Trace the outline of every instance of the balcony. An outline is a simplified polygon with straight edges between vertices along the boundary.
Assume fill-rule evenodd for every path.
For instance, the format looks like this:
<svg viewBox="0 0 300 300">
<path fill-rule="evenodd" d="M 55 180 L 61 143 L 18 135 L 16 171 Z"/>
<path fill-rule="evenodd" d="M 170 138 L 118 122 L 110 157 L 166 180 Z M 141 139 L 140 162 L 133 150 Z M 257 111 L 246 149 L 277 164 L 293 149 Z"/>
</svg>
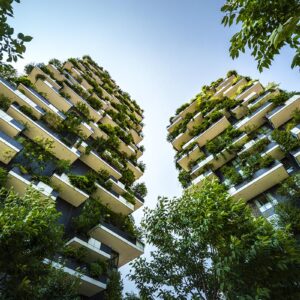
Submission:
<svg viewBox="0 0 300 300">
<path fill-rule="evenodd" d="M 30 186 L 40 192 L 42 196 L 46 198 L 50 197 L 52 200 L 56 200 L 58 193 L 51 187 L 43 182 L 39 181 L 40 182 L 32 182 L 31 180 L 31 176 L 26 174 L 22 174 L 19 169 L 19 168 L 16 167 L 9 171 L 7 178 L 7 182 L 6 184 L 8 188 L 13 187 L 13 188 L 20 196 L 24 195 L 26 191 Z"/>
<path fill-rule="evenodd" d="M 270 188 L 281 182 L 289 176 L 282 163 L 277 161 L 274 165 L 269 168 L 260 170 L 254 173 L 254 175 L 252 179 L 245 182 L 229 189 L 229 194 L 233 196 L 234 198 L 238 199 L 242 199 L 246 201 L 251 199 L 264 192 Z"/>
<path fill-rule="evenodd" d="M 231 75 L 231 76 L 226 78 L 220 83 L 216 89 L 218 90 L 218 91 L 226 86 L 228 86 L 228 84 L 231 84 L 235 77 L 236 79 L 236 76 L 235 75 Z"/>
<path fill-rule="evenodd" d="M 274 128 L 278 128 L 292 118 L 292 115 L 295 110 L 300 109 L 300 95 L 295 95 L 286 101 L 284 105 L 277 107 L 273 110 L 267 115 L 267 118 Z"/>
<path fill-rule="evenodd" d="M 115 127 L 119 126 L 107 112 L 100 121 L 103 124 L 107 124 L 112 126 Z"/>
<path fill-rule="evenodd" d="M 86 254 L 84 258 L 85 263 L 86 262 L 93 262 L 99 260 L 107 260 L 111 259 L 111 249 L 107 246 L 92 238 L 87 238 L 84 236 L 75 236 L 66 243 L 66 247 L 67 246 L 77 249 L 79 248 L 83 248 L 86 250 Z"/>
<path fill-rule="evenodd" d="M 223 96 L 230 98 L 231 97 L 235 95 L 235 94 L 238 90 L 238 89 L 246 84 L 247 84 L 247 80 L 245 78 L 241 78 L 240 80 L 233 85 L 229 87 L 229 88 L 224 91 Z"/>
<path fill-rule="evenodd" d="M 190 161 L 194 161 L 202 155 L 203 155 L 203 153 L 200 149 L 198 145 L 195 145 L 194 148 L 177 160 L 177 162 L 185 171 L 189 171 L 189 163 Z"/>
<path fill-rule="evenodd" d="M 143 254 L 144 250 L 144 244 L 139 241 L 135 238 L 114 226 L 106 223 L 102 223 L 90 230 L 89 235 L 95 239 L 107 245 L 112 249 L 118 253 L 119 253 L 119 268 L 129 262 Z"/>
<path fill-rule="evenodd" d="M 69 100 L 60 95 L 57 89 L 51 85 L 50 86 L 49 82 L 38 79 L 34 84 L 36 88 L 40 93 L 44 93 L 46 96 L 48 101 L 61 111 L 67 112 L 73 105 Z"/>
<path fill-rule="evenodd" d="M 195 166 L 194 167 L 191 172 L 191 176 L 195 178 L 198 174 L 204 170 L 209 165 L 212 171 L 214 171 L 218 169 L 235 157 L 236 154 L 228 149 L 228 146 L 215 156 L 211 154 L 203 160 L 201 161 Z M 231 145 L 234 146 L 240 146 L 244 144 L 247 140 L 248 138 L 247 134 L 243 134 L 237 138 L 233 141 Z"/>
<path fill-rule="evenodd" d="M 295 127 L 291 129 L 291 134 L 298 139 L 300 139 L 300 125 L 299 125 L 295 126 Z"/>
<path fill-rule="evenodd" d="M 127 191 L 125 185 L 113 177 L 112 177 L 108 179 L 107 183 L 111 184 L 111 189 L 120 195 L 121 195 L 128 192 Z M 141 207 L 144 203 L 144 200 L 139 198 L 140 197 L 135 196 L 135 201 L 134 210 L 136 210 Z"/>
<path fill-rule="evenodd" d="M 14 119 L 4 111 L 0 110 L 0 129 L 7 135 L 11 137 L 16 137 L 19 133 L 23 131 L 25 127 Z"/>
<path fill-rule="evenodd" d="M 0 131 L 0 161 L 3 163 L 8 164 L 14 156 L 22 150 L 22 145 L 20 144 L 15 140 L 4 133 Z"/>
<path fill-rule="evenodd" d="M 106 133 L 102 130 L 99 128 L 97 123 L 92 123 L 91 121 L 90 125 L 94 132 L 92 132 L 94 133 L 90 136 L 95 139 L 98 138 L 102 138 L 107 139 L 108 137 Z"/>
<path fill-rule="evenodd" d="M 103 159 L 96 153 L 96 152 L 92 151 L 88 154 L 84 154 L 80 157 L 81 162 L 82 161 L 88 166 L 95 171 L 98 172 L 103 169 L 107 171 L 110 175 L 115 177 L 115 178 L 119 179 L 122 177 L 121 173 Z M 79 150 L 83 153 L 85 153 L 86 149 L 88 145 L 84 142 L 83 141 L 79 147 Z"/>
<path fill-rule="evenodd" d="M 55 133 L 51 133 L 49 129 L 45 127 L 42 123 L 33 120 L 18 109 L 15 105 L 11 105 L 8 111 L 9 114 L 18 121 L 26 125 L 26 129 L 24 131 L 24 135 L 34 141 L 38 138 L 47 139 L 53 141 L 53 147 L 51 150 L 53 155 L 59 159 L 68 160 L 72 163 L 78 158 L 79 158 L 80 154 L 77 149 L 73 147 L 71 148 L 64 144 L 60 139 Z"/>
<path fill-rule="evenodd" d="M 65 79 L 64 75 L 60 73 L 60 71 L 53 65 L 52 64 L 48 64 L 47 67 L 48 70 L 53 73 L 54 78 L 59 81 L 64 81 Z"/>
<path fill-rule="evenodd" d="M 103 187 L 97 183 L 96 184 L 97 190 L 94 192 L 92 196 L 97 199 L 97 198 L 101 199 L 101 203 L 105 203 L 104 204 L 109 206 L 112 211 L 126 215 L 131 214 L 134 210 L 134 205 L 126 200 L 126 199 L 114 191 L 112 190 L 110 191 Z"/>
<path fill-rule="evenodd" d="M 136 165 L 134 165 L 131 161 L 127 160 L 127 165 L 128 169 L 132 171 L 134 174 L 136 180 L 138 180 L 143 174 L 143 173 L 140 168 Z"/>
<path fill-rule="evenodd" d="M 85 122 L 81 122 L 80 127 L 81 132 L 85 137 L 86 139 L 91 136 L 94 132 L 93 128 Z"/>
<path fill-rule="evenodd" d="M 99 293 L 107 288 L 106 282 L 105 278 L 99 278 L 95 279 L 89 276 L 75 270 L 79 268 L 80 267 L 78 263 L 72 260 L 67 260 L 65 264 L 63 265 L 57 262 L 51 261 L 45 258 L 44 262 L 48 264 L 51 264 L 51 266 L 57 269 L 62 270 L 67 274 L 65 275 L 73 276 L 79 279 L 80 283 L 78 288 L 78 292 L 79 294 L 87 297 L 91 297 Z"/>
<path fill-rule="evenodd" d="M 86 101 L 79 95 L 70 87 L 68 85 L 64 84 L 62 91 L 69 95 L 70 95 L 70 99 L 73 104 L 76 105 L 79 103 L 86 105 L 89 111 L 90 117 L 94 119 L 96 123 L 97 122 L 98 122 L 102 116 L 101 115 L 100 113 L 91 107 L 87 101 Z"/>
<path fill-rule="evenodd" d="M 263 125 L 266 121 L 265 115 L 273 108 L 273 104 L 268 102 L 267 102 L 250 115 L 246 117 L 236 124 L 235 123 L 234 128 L 243 131 L 251 130 L 252 131 L 258 128 Z"/>
<path fill-rule="evenodd" d="M 267 91 L 261 95 L 256 99 L 252 102 L 248 104 L 248 109 L 250 109 L 258 105 L 258 106 L 263 104 L 267 102 L 267 101 L 280 93 L 279 90 L 277 90 L 273 92 L 269 91 Z"/>
<path fill-rule="evenodd" d="M 186 132 L 181 133 L 177 136 L 175 138 L 172 142 L 173 147 L 177 150 L 177 151 L 182 149 L 182 145 L 183 145 L 191 139 L 191 137 L 189 133 L 189 130 L 184 131 Z"/>
<path fill-rule="evenodd" d="M 260 82 L 257 81 L 255 82 L 240 94 L 236 97 L 236 100 L 243 100 L 243 105 L 245 105 L 258 94 L 262 92 L 264 89 Z"/>
<path fill-rule="evenodd" d="M 209 141 L 213 139 L 221 133 L 229 126 L 230 126 L 230 123 L 225 116 L 218 121 L 212 125 L 207 129 L 203 132 L 196 136 L 188 142 L 189 143 L 184 144 L 182 148 L 185 149 L 191 144 L 194 142 L 197 142 L 200 147 L 204 146 L 205 145 L 207 141 Z"/>
<path fill-rule="evenodd" d="M 180 124 L 183 120 L 183 118 L 179 115 L 178 115 L 174 117 L 171 124 L 170 123 L 167 127 L 168 132 L 170 132 L 170 133 L 174 130 L 176 126 Z"/>
<path fill-rule="evenodd" d="M 300 151 L 298 148 L 298 150 L 292 153 L 291 153 L 299 166 L 300 166 Z"/>
<path fill-rule="evenodd" d="M 201 187 L 206 179 L 211 180 L 218 180 L 218 178 L 214 172 L 210 170 L 207 171 L 194 179 L 193 179 L 189 188 L 195 185 L 199 187 Z"/>
<path fill-rule="evenodd" d="M 127 145 L 124 141 L 119 138 L 120 146 L 119 144 L 119 149 L 120 151 L 125 153 L 129 156 L 135 155 L 139 154 L 138 159 L 141 155 L 141 153 L 136 153 L 141 151 L 136 151 L 131 145 Z"/>
<path fill-rule="evenodd" d="M 40 119 L 41 117 L 45 112 L 37 105 L 18 90 L 7 82 L 1 78 L 0 79 L 0 84 L 1 94 L 2 94 L 10 99 L 12 103 L 15 102 L 19 104 L 20 106 L 24 106 L 30 109 L 31 109 L 32 113 L 36 118 Z"/>
<path fill-rule="evenodd" d="M 193 100 L 195 101 L 191 102 L 189 106 L 184 109 L 184 110 L 179 113 L 179 115 L 183 118 L 189 113 L 194 113 L 196 110 L 198 106 L 198 104 L 197 100 Z"/>
<path fill-rule="evenodd" d="M 202 112 L 199 112 L 195 115 L 194 115 L 192 119 L 188 122 L 187 127 L 190 130 L 192 130 L 194 126 L 201 124 L 201 123 L 203 119 Z"/>
<path fill-rule="evenodd" d="M 54 173 L 50 179 L 50 182 L 56 187 L 59 192 L 59 196 L 64 200 L 76 207 L 80 205 L 89 198 L 89 195 L 76 187 L 72 185 L 67 175 L 65 174 L 57 175 L 59 174 Z"/>
<path fill-rule="evenodd" d="M 18 90 L 21 91 L 30 99 L 45 111 L 48 112 L 53 113 L 63 120 L 66 118 L 64 114 L 54 106 L 46 99 L 34 90 L 30 88 L 27 87 L 21 83 L 18 87 Z"/>
<path fill-rule="evenodd" d="M 143 139 L 143 136 L 136 131 L 137 130 L 131 129 L 130 128 L 130 132 L 133 138 L 135 144 L 139 144 Z"/>
<path fill-rule="evenodd" d="M 52 86 L 56 89 L 60 89 L 60 85 L 47 74 L 42 71 L 39 67 L 34 67 L 28 76 L 28 79 L 34 84 L 36 80 L 36 76 L 39 75 L 45 76 L 45 80 Z"/>
</svg>

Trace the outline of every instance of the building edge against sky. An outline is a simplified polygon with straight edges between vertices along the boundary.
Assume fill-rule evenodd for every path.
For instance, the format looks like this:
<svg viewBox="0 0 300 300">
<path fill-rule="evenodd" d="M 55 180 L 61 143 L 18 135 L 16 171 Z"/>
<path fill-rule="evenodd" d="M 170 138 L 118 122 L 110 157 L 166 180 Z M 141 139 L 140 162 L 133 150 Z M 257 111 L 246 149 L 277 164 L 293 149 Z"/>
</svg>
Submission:
<svg viewBox="0 0 300 300">
<path fill-rule="evenodd" d="M 66 251 L 57 254 L 55 261 L 50 261 L 45 258 L 45 263 L 49 263 L 56 267 L 61 267 L 61 261 L 64 261 L 63 270 L 70 276 L 79 276 L 80 282 L 78 292 L 82 299 L 101 299 L 102 292 L 106 289 L 109 271 L 121 267 L 142 254 L 144 250 L 144 246 L 140 239 L 131 214 L 143 205 L 146 189 L 145 184 L 136 182 L 143 174 L 145 165 L 139 160 L 145 150 L 140 144 L 143 139 L 143 111 L 129 95 L 121 90 L 107 72 L 87 55 L 81 59 L 70 59 L 63 63 L 53 59 L 46 65 L 42 64 L 32 65 L 27 68 L 27 76 L 20 77 L 15 83 L 0 79 L 0 167 L 7 170 L 7 187 L 12 188 L 22 196 L 30 185 L 44 196 L 52 198 L 58 210 L 62 213 L 60 221 L 65 227 Z M 26 155 L 33 147 L 47 153 L 40 162 Z"/>
<path fill-rule="evenodd" d="M 170 123 L 167 128 L 168 132 L 168 140 L 176 151 L 175 160 L 176 167 L 179 171 L 179 180 L 184 188 L 188 188 L 194 185 L 201 186 L 205 178 L 214 179 L 225 184 L 228 188 L 229 194 L 238 199 L 244 199 L 251 207 L 255 216 L 262 215 L 270 220 L 276 217 L 274 210 L 276 204 L 285 200 L 282 190 L 282 183 L 288 178 L 295 179 L 299 172 L 300 160 L 300 93 L 282 91 L 276 84 L 270 84 L 265 87 L 258 81 L 238 74 L 234 71 L 229 71 L 225 79 L 221 78 L 207 86 L 203 86 L 202 91 L 189 103 L 183 104 L 170 119 Z"/>
</svg>

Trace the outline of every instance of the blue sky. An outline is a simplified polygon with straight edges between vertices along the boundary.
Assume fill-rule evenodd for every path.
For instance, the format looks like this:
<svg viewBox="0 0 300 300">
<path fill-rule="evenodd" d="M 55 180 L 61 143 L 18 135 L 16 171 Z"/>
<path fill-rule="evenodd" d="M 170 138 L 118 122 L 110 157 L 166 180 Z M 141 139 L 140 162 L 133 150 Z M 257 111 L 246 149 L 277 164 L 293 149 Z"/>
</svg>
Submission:
<svg viewBox="0 0 300 300">
<path fill-rule="evenodd" d="M 147 206 L 154 207 L 158 195 L 171 196 L 180 195 L 181 191 L 173 161 L 174 153 L 170 144 L 166 142 L 168 120 L 178 107 L 199 92 L 202 86 L 225 75 L 229 69 L 235 69 L 241 74 L 260 79 L 263 84 L 273 81 L 280 83 L 283 89 L 298 90 L 299 71 L 289 69 L 293 53 L 290 49 L 285 49 L 270 69 L 260 74 L 257 70 L 254 59 L 248 54 L 243 55 L 237 60 L 232 61 L 228 54 L 229 40 L 235 29 L 224 28 L 220 23 L 222 18 L 220 8 L 225 1 L 180 0 L 91 0 L 87 1 L 71 0 L 24 0 L 15 5 L 15 19 L 11 21 L 17 32 L 22 32 L 35 38 L 29 43 L 23 60 L 17 63 L 17 69 L 23 70 L 24 65 L 30 62 L 46 62 L 53 57 L 63 60 L 70 57 L 77 57 L 88 54 L 101 65 L 107 69 L 123 90 L 129 92 L 145 111 L 145 142 L 146 152 L 142 159 L 147 165 L 147 170 L 142 180 L 146 182 L 149 192 L 146 201 Z M 124 279 L 125 291 L 134 290 L 134 285 Z M 140 220 L 142 214 L 142 210 L 135 213 L 135 219 Z M 122 274 L 128 273 L 129 267 L 122 267 Z"/>
</svg>

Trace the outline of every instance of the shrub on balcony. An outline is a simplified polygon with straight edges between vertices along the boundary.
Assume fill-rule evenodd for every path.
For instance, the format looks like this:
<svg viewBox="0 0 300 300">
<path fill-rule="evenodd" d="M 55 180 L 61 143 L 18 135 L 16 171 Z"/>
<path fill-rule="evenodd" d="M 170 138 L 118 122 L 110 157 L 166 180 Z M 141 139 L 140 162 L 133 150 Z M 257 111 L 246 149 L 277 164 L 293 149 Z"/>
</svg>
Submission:
<svg viewBox="0 0 300 300">
<path fill-rule="evenodd" d="M 27 76 L 20 76 L 22 77 L 18 77 L 15 81 L 16 84 L 22 84 L 26 86 L 27 87 L 35 89 L 32 83 L 28 78 Z"/>
<path fill-rule="evenodd" d="M 130 170 L 130 169 L 126 168 L 121 171 L 122 173 L 122 178 L 119 180 L 127 186 L 131 186 L 134 183 L 135 179 L 134 173 Z"/>
<path fill-rule="evenodd" d="M 63 71 L 62 70 L 63 65 L 61 61 L 55 58 L 49 60 L 49 64 L 51 64 L 55 66 L 59 71 Z"/>
<path fill-rule="evenodd" d="M 37 119 L 34 114 L 32 109 L 26 106 L 23 105 L 19 107 L 20 111 L 24 113 L 24 114 L 30 118 L 35 121 L 37 121 Z"/>
<path fill-rule="evenodd" d="M 237 76 L 238 74 L 236 70 L 231 70 L 227 72 L 226 77 L 228 78 L 232 76 L 232 75 Z"/>
<path fill-rule="evenodd" d="M 134 195 L 128 192 L 125 193 L 121 195 L 130 203 L 134 205 L 135 205 L 136 202 L 135 199 Z"/>
<path fill-rule="evenodd" d="M 75 106 L 77 110 L 83 117 L 86 122 L 89 122 L 93 120 L 90 115 L 89 110 L 86 104 L 81 102 L 78 102 Z"/>
<path fill-rule="evenodd" d="M 7 179 L 7 170 L 4 170 L 6 169 L 0 167 L 0 188 L 4 187 L 6 183 Z"/>
<path fill-rule="evenodd" d="M 47 111 L 42 117 L 41 120 L 42 120 L 46 123 L 48 127 L 57 132 L 60 132 L 62 127 L 62 121 L 60 117 L 56 114 L 52 112 Z"/>
<path fill-rule="evenodd" d="M 43 81 L 46 80 L 46 76 L 43 74 L 36 74 L 35 79 L 35 81 L 39 80 L 39 79 Z"/>
<path fill-rule="evenodd" d="M 289 153 L 289 152 L 294 150 L 300 146 L 300 141 L 294 137 L 292 135 L 290 132 L 283 130 L 275 129 L 272 133 L 271 135 L 274 140 L 282 147 L 285 152 L 285 153 Z"/>
<path fill-rule="evenodd" d="M 132 186 L 132 190 L 134 194 L 141 198 L 145 198 L 147 195 L 147 188 L 144 182 L 140 183 L 137 183 Z"/>
<path fill-rule="evenodd" d="M 0 109 L 6 111 L 7 111 L 11 103 L 11 100 L 7 97 L 2 94 L 0 94 Z"/>
<path fill-rule="evenodd" d="M 86 98 L 86 100 L 91 106 L 93 108 L 96 110 L 100 110 L 102 107 L 102 103 L 95 97 L 89 96 L 91 97 Z"/>
<path fill-rule="evenodd" d="M 176 110 L 176 115 L 177 115 L 190 105 L 190 103 L 186 103 L 182 105 Z"/>
<path fill-rule="evenodd" d="M 178 176 L 178 180 L 179 180 L 183 188 L 187 188 L 191 183 L 192 179 L 190 173 L 185 171 L 186 170 L 181 170 Z"/>
<path fill-rule="evenodd" d="M 239 172 L 233 167 L 225 165 L 225 166 L 222 167 L 221 170 L 222 173 L 226 180 L 227 179 L 230 183 L 230 184 L 234 185 L 241 184 L 239 183 L 243 182 L 243 178 Z"/>
<path fill-rule="evenodd" d="M 107 271 L 108 267 L 106 262 L 101 260 L 93 262 L 88 265 L 88 275 L 92 276 L 90 277 L 98 278 L 103 275 L 107 274 Z"/>
<path fill-rule="evenodd" d="M 91 194 L 96 191 L 95 181 L 95 177 L 90 173 L 89 172 L 85 175 L 79 175 L 69 174 L 68 176 L 70 180 L 71 184 L 75 186 L 81 190 L 89 194 Z"/>
<path fill-rule="evenodd" d="M 206 148 L 209 152 L 215 156 L 216 155 L 231 144 L 234 139 L 241 135 L 241 131 L 238 130 L 230 126 L 220 135 L 212 140 L 207 142 L 206 144 Z"/>
<path fill-rule="evenodd" d="M 270 100 L 269 98 L 269 102 L 271 102 L 276 106 L 278 106 L 283 104 L 290 98 L 289 93 L 285 92 L 286 91 L 281 91 L 278 95 L 274 95 Z"/>
</svg>

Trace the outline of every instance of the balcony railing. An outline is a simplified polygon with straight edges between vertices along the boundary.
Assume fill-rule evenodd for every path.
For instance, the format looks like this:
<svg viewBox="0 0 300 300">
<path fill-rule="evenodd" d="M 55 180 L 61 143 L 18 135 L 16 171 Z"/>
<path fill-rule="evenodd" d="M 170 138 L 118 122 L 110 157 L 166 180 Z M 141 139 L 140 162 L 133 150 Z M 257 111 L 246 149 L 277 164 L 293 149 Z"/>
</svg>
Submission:
<svg viewBox="0 0 300 300">
<path fill-rule="evenodd" d="M 4 133 L 0 131 L 0 161 L 3 163 L 8 164 L 15 155 L 21 151 L 23 147 L 15 140 Z"/>
<path fill-rule="evenodd" d="M 79 279 L 80 283 L 78 290 L 79 294 L 87 297 L 91 297 L 99 293 L 107 288 L 107 282 L 106 277 L 102 276 L 94 278 L 89 275 L 84 274 L 82 271 L 76 271 L 79 269 L 86 270 L 85 265 L 79 263 L 73 259 L 69 259 L 61 258 L 57 257 L 56 260 L 63 259 L 64 263 L 57 262 L 46 259 L 43 261 L 47 264 L 51 264 L 51 266 L 57 269 L 63 270 L 67 274 L 70 276 L 73 276 Z"/>
<path fill-rule="evenodd" d="M 101 199 L 101 203 L 105 203 L 104 204 L 109 206 L 112 211 L 126 215 L 131 214 L 134 210 L 134 205 L 126 200 L 126 199 L 113 190 L 108 190 L 100 185 L 100 184 L 96 183 L 96 190 L 93 194 L 92 196 L 97 199 L 97 198 Z"/>
<path fill-rule="evenodd" d="M 37 137 L 50 140 L 53 142 L 53 147 L 52 149 L 53 155 L 59 159 L 69 160 L 72 164 L 80 155 L 79 151 L 73 147 L 71 148 L 69 147 L 61 141 L 59 136 L 52 132 L 41 123 L 38 121 L 34 121 L 29 117 L 20 111 L 15 105 L 11 105 L 8 111 L 9 114 L 21 123 L 26 124 L 26 128 L 23 133 L 29 138 L 34 141 Z"/>
<path fill-rule="evenodd" d="M 16 136 L 23 131 L 25 127 L 20 123 L 13 118 L 5 112 L 1 110 L 0 111 L 0 125 L 1 131 L 2 131 L 6 134 L 11 137 L 15 137 Z"/>
<path fill-rule="evenodd" d="M 38 191 L 45 197 L 49 197 L 54 200 L 56 200 L 58 193 L 51 187 L 43 182 L 32 181 L 32 176 L 28 175 L 25 175 L 20 172 L 19 168 L 16 167 L 9 171 L 7 179 L 7 186 L 9 187 L 13 187 L 15 191 L 21 195 L 24 195 L 27 189 L 27 188 L 32 187 Z"/>
<path fill-rule="evenodd" d="M 119 253 L 119 267 L 127 263 L 137 257 L 143 254 L 144 248 L 144 244 L 138 240 L 134 237 L 130 235 L 116 227 L 111 224 L 105 223 L 101 223 L 95 227 L 91 231 L 90 229 L 89 235 L 99 241 L 104 243 L 109 246 L 115 251 Z"/>
<path fill-rule="evenodd" d="M 284 105 L 278 107 L 273 110 L 267 115 L 267 119 L 270 121 L 274 128 L 278 128 L 292 118 L 292 115 L 295 110 L 300 109 L 300 95 L 295 95 L 286 101 Z"/>
<path fill-rule="evenodd" d="M 240 198 L 247 201 L 253 198 L 286 179 L 289 176 L 282 163 L 277 161 L 269 168 L 262 169 L 255 172 L 252 178 L 240 184 L 229 189 L 229 194 L 238 199 Z"/>
<path fill-rule="evenodd" d="M 66 201 L 76 207 L 80 205 L 89 198 L 89 195 L 83 191 L 76 187 L 72 185 L 70 181 L 68 175 L 64 174 L 59 175 L 54 173 L 50 179 L 51 183 L 59 189 L 59 196 Z"/>
</svg>

